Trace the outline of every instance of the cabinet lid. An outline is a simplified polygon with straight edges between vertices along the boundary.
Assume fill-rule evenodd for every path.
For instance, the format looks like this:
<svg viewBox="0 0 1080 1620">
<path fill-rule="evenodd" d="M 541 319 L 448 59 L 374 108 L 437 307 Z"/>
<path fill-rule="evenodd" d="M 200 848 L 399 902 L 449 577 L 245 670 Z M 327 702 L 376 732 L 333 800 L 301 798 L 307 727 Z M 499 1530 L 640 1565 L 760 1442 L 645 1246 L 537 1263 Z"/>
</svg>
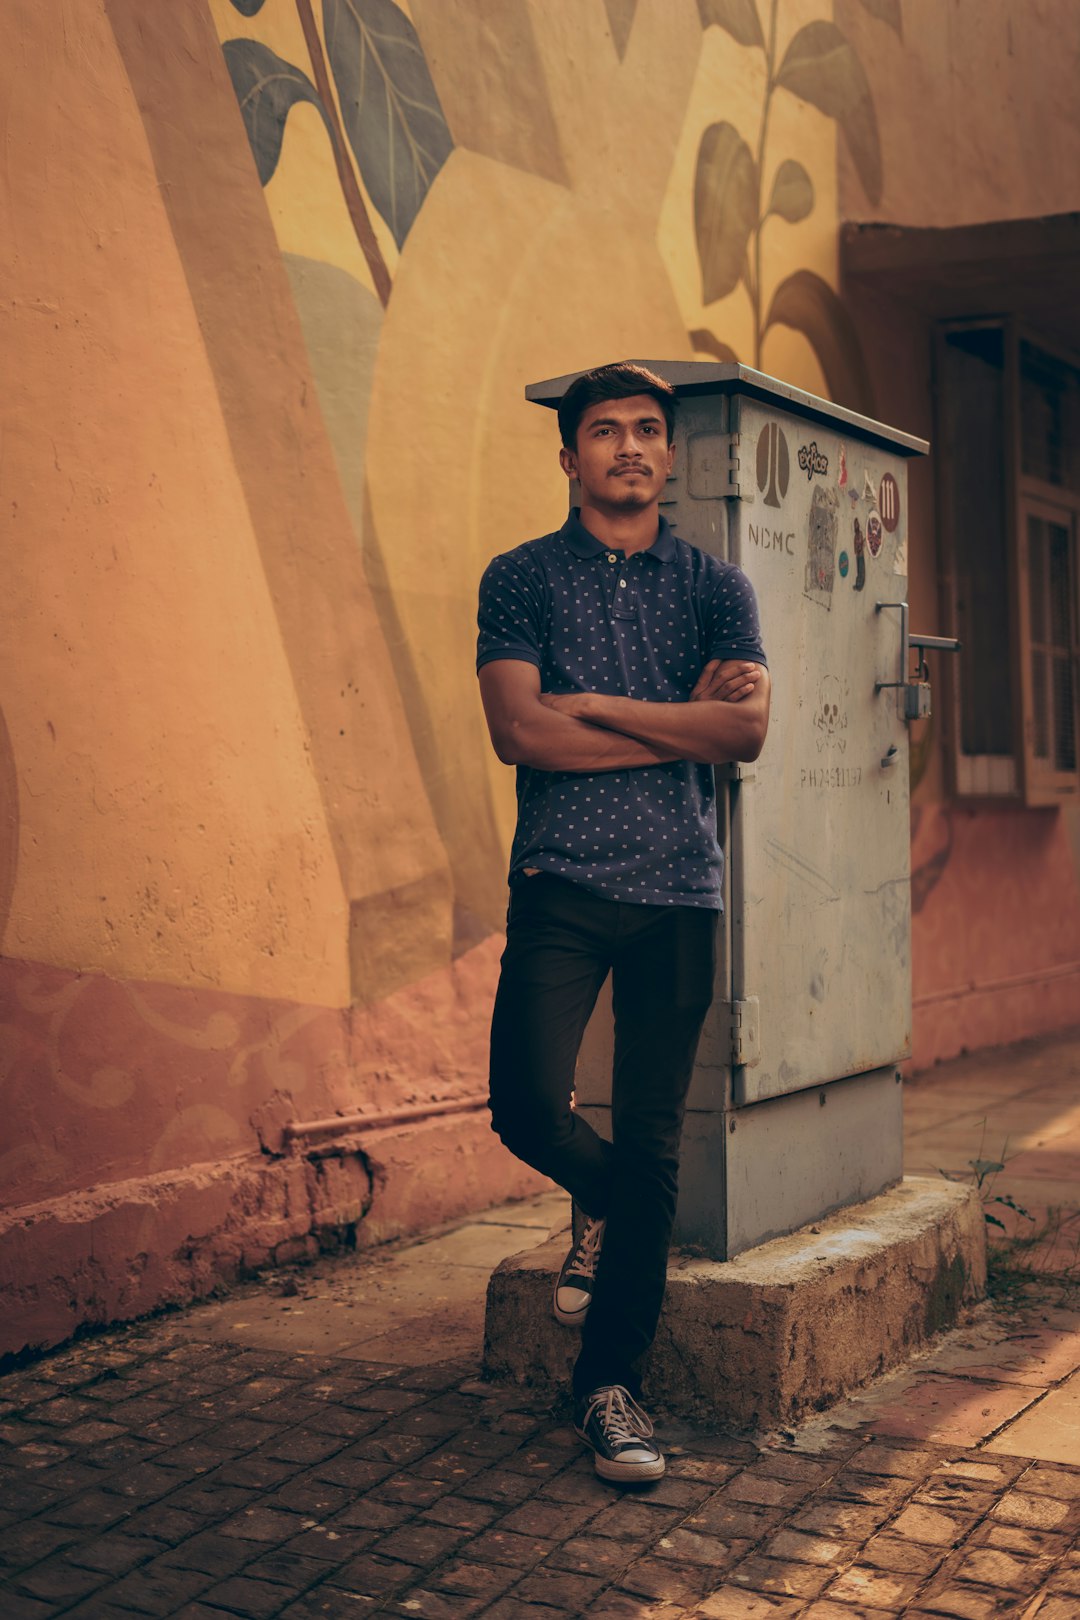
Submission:
<svg viewBox="0 0 1080 1620">
<path fill-rule="evenodd" d="M 902 456 L 926 455 L 930 450 L 927 442 L 741 364 L 710 361 L 672 361 L 636 360 L 631 363 L 642 365 L 669 383 L 680 397 L 714 394 L 748 398 L 769 403 L 793 416 L 841 427 L 847 435 L 888 449 Z M 567 388 L 583 373 L 579 371 L 530 384 L 524 389 L 527 400 L 555 410 Z"/>
</svg>

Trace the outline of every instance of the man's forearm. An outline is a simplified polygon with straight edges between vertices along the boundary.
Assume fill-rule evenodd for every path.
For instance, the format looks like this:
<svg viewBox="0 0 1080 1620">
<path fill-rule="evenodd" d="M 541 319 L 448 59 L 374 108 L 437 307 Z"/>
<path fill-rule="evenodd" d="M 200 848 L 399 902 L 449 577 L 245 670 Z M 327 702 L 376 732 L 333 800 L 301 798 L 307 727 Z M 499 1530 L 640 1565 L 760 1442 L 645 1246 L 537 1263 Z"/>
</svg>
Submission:
<svg viewBox="0 0 1080 1620">
<path fill-rule="evenodd" d="M 511 726 L 508 735 L 500 738 L 499 756 L 504 763 L 521 764 L 540 770 L 589 773 L 653 766 L 686 757 L 676 749 L 641 739 L 597 723 L 589 723 L 539 705 L 537 712 Z"/>
<path fill-rule="evenodd" d="M 655 747 L 674 750 L 678 757 L 711 764 L 756 758 L 765 736 L 760 706 L 749 700 L 743 703 L 714 702 L 649 702 L 609 694 L 581 694 L 581 718 L 591 724 Z"/>
</svg>

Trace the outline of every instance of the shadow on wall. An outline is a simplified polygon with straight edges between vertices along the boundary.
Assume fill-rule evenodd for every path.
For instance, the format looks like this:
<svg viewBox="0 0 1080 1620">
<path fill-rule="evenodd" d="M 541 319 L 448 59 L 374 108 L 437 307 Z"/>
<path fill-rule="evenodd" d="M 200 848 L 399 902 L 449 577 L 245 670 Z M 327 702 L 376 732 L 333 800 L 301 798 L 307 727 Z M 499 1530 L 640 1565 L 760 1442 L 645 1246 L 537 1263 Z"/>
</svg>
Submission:
<svg viewBox="0 0 1080 1620">
<path fill-rule="evenodd" d="M 310 756 L 347 901 L 349 998 L 369 1002 L 450 962 L 452 901 L 449 869 L 346 504 L 322 414 L 308 399 L 309 361 L 295 305 L 262 197 L 252 179 L 226 73 L 209 18 L 190 8 L 145 10 L 128 0 L 109 0 L 108 14 L 141 114 L 191 298 L 197 312 L 310 748 Z M 174 115 L 177 107 L 199 107 L 202 163 L 193 166 L 187 125 Z M 343 308 L 342 280 L 328 266 L 318 272 L 319 284 Z M 354 355 L 372 348 L 371 322 L 362 321 Z M 206 70 L 216 57 L 218 95 L 206 95 Z M 354 413 L 365 405 L 363 385 L 344 399 Z M 164 62 L 174 64 L 166 96 L 161 77 Z M 312 277 L 306 265 L 293 275 L 306 284 Z"/>
<path fill-rule="evenodd" d="M 921 912 L 931 894 L 941 880 L 947 867 L 953 851 L 953 806 L 947 805 L 942 807 L 939 819 L 943 825 L 942 841 L 930 854 L 922 858 L 917 866 L 913 867 L 911 875 L 911 902 L 913 915 Z M 912 808 L 912 844 L 917 842 L 924 812 L 920 805 Z"/>
</svg>

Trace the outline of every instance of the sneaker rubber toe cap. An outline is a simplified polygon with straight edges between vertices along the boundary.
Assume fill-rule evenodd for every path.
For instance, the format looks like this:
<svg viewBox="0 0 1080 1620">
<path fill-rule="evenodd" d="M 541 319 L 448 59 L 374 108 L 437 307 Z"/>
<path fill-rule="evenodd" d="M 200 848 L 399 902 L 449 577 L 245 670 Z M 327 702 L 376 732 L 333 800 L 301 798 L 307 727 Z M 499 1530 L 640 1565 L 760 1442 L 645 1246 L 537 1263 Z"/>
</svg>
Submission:
<svg viewBox="0 0 1080 1620">
<path fill-rule="evenodd" d="M 581 1320 L 587 1312 L 592 1298 L 591 1292 L 568 1284 L 561 1284 L 554 1291 L 554 1308 L 556 1317 L 561 1323 L 570 1324 Z"/>
<path fill-rule="evenodd" d="M 650 1480 L 662 1477 L 665 1471 L 665 1459 L 658 1451 L 645 1447 L 621 1450 L 615 1458 L 606 1458 L 599 1454 L 594 1455 L 594 1468 L 597 1475 L 610 1482 L 628 1482 Z"/>
</svg>

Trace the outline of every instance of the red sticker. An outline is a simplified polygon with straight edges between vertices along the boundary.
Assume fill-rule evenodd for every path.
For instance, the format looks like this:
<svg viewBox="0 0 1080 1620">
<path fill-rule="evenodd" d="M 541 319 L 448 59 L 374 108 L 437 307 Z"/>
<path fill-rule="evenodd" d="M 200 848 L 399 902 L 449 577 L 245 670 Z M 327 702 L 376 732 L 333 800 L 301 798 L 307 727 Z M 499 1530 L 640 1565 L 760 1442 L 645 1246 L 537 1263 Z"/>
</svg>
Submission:
<svg viewBox="0 0 1080 1620">
<path fill-rule="evenodd" d="M 897 482 L 892 473 L 886 472 L 881 479 L 878 501 L 878 505 L 882 524 L 888 532 L 893 533 L 898 525 L 900 514 L 900 494 Z"/>
</svg>

